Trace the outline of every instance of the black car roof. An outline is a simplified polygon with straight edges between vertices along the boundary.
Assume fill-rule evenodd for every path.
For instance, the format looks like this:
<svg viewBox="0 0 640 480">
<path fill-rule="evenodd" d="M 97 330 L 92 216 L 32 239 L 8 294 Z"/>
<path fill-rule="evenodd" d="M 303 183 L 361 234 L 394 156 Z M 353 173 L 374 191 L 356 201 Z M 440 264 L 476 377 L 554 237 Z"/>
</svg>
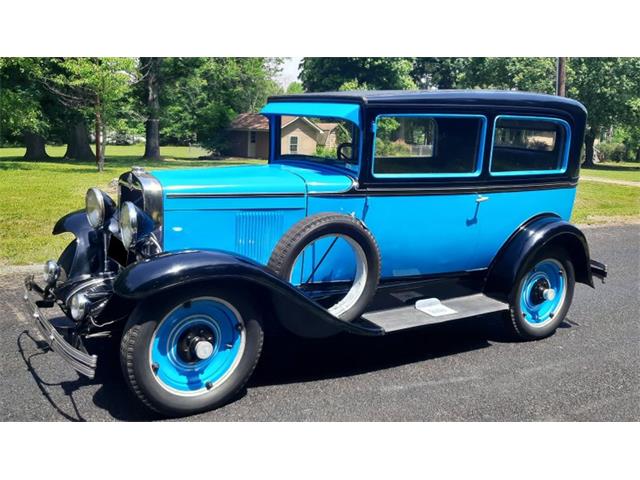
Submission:
<svg viewBox="0 0 640 480">
<path fill-rule="evenodd" d="M 379 90 L 375 91 L 352 91 L 307 93 L 292 95 L 283 95 L 270 97 L 268 102 L 291 101 L 327 101 L 354 102 L 366 105 L 405 104 L 409 105 L 455 103 L 461 105 L 493 105 L 554 108 L 566 111 L 573 115 L 578 117 L 586 115 L 586 109 L 581 103 L 575 100 L 557 96 L 537 93 L 514 91 L 486 90 Z"/>
</svg>

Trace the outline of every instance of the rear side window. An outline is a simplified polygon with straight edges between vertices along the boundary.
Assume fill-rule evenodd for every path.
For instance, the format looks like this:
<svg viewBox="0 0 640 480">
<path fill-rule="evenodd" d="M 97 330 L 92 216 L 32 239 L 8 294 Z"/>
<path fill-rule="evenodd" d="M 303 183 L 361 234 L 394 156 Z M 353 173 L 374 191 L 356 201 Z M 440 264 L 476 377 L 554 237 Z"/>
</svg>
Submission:
<svg viewBox="0 0 640 480">
<path fill-rule="evenodd" d="M 477 176 L 481 170 L 481 162 L 486 125 L 486 117 L 479 115 L 458 115 L 431 114 L 427 115 L 382 115 L 377 117 L 375 125 L 376 129 L 373 157 L 373 175 L 377 177 L 436 177 Z"/>
<path fill-rule="evenodd" d="M 559 119 L 536 117 L 498 116 L 495 122 L 491 159 L 491 175 L 541 174 L 560 173 L 566 171 L 570 134 L 570 130 L 567 123 Z"/>
</svg>

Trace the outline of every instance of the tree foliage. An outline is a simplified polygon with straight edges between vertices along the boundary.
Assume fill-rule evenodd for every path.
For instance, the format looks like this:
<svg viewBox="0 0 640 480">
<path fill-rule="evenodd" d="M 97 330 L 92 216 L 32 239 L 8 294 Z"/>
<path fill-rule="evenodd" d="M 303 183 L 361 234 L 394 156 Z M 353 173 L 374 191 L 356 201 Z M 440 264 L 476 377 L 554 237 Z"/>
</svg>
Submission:
<svg viewBox="0 0 640 480">
<path fill-rule="evenodd" d="M 161 132 L 166 140 L 182 143 L 197 142 L 214 151 L 223 152 L 227 149 L 225 130 L 235 115 L 244 112 L 257 112 L 266 101 L 267 97 L 280 92 L 280 88 L 273 79 L 281 67 L 281 60 L 270 58 L 169 58 L 163 64 L 163 82 L 161 98 L 162 118 Z"/>
<path fill-rule="evenodd" d="M 53 59 L 50 67 L 43 75 L 42 81 L 52 93 L 56 95 L 65 106 L 78 111 L 94 119 L 96 136 L 96 153 L 98 169 L 102 171 L 104 164 L 104 150 L 107 134 L 107 125 L 123 115 L 131 104 L 131 99 L 129 95 L 132 83 L 136 80 L 137 62 L 132 58 L 100 57 L 68 57 Z"/>
<path fill-rule="evenodd" d="M 555 87 L 556 59 L 548 57 L 478 57 L 469 59 L 460 77 L 458 85 L 463 88 L 473 88 L 515 90 L 553 94 Z"/>
<path fill-rule="evenodd" d="M 295 81 L 290 83 L 287 87 L 286 92 L 288 94 L 300 94 L 305 92 L 304 88 L 301 82 L 297 81 Z"/>
<path fill-rule="evenodd" d="M 227 126 L 238 113 L 259 111 L 269 95 L 285 92 L 274 80 L 283 65 L 280 58 L 151 58 L 0 58 L 0 142 L 25 142 L 29 158 L 46 157 L 44 142 L 69 142 L 69 157 L 82 150 L 86 159 L 93 156 L 88 144 L 88 131 L 98 131 L 97 139 L 108 138 L 113 142 L 115 131 L 120 136 L 145 133 L 156 142 L 146 155 L 155 158 L 159 157 L 158 138 L 160 143 L 197 143 L 219 154 L 227 151 Z M 295 93 L 340 90 L 485 88 L 555 93 L 556 58 L 504 57 L 448 57 L 380 58 L 369 57 L 307 58 L 301 62 L 300 82 L 291 82 L 285 93 Z M 569 58 L 567 62 L 567 96 L 582 101 L 589 113 L 585 146 L 587 161 L 592 159 L 596 139 L 612 141 L 610 154 L 622 158 L 640 158 L 640 58 Z M 99 149 L 99 164 L 104 157 L 104 146 Z M 83 149 L 75 146 L 81 136 Z"/>
<path fill-rule="evenodd" d="M 467 69 L 471 59 L 466 57 L 419 57 L 414 60 L 411 76 L 414 82 L 420 89 L 429 89 L 433 88 L 442 89 L 451 89 L 460 88 L 463 82 L 465 73 Z"/>
<path fill-rule="evenodd" d="M 23 135 L 25 131 L 41 134 L 47 133 L 51 125 L 50 112 L 47 104 L 51 102 L 45 90 L 38 80 L 42 69 L 39 60 L 31 58 L 0 58 L 0 139 L 4 140 Z"/>
<path fill-rule="evenodd" d="M 307 57 L 302 60 L 302 70 L 300 78 L 306 92 L 331 91 L 339 90 L 345 84 L 364 86 L 369 89 L 415 89 L 416 85 L 411 75 L 414 59 L 393 57 L 345 57 L 339 58 Z"/>
</svg>

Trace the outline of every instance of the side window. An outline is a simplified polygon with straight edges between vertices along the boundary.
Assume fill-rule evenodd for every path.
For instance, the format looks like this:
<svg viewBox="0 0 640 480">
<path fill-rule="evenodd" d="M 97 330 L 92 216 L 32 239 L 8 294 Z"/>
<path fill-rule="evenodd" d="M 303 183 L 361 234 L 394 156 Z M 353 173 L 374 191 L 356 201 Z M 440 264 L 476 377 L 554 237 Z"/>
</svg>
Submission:
<svg viewBox="0 0 640 480">
<path fill-rule="evenodd" d="M 491 160 L 491 174 L 496 175 L 510 175 L 526 173 L 540 174 L 551 173 L 562 173 L 566 168 L 570 131 L 567 122 L 557 119 L 534 117 L 498 116 L 495 123 Z"/>
<path fill-rule="evenodd" d="M 298 137 L 296 136 L 290 136 L 289 143 L 289 153 L 294 154 L 298 152 Z"/>
<path fill-rule="evenodd" d="M 479 175 L 481 168 L 481 161 L 486 121 L 485 117 L 477 115 L 382 115 L 376 118 L 376 132 L 374 148 L 373 175 L 379 177 L 404 177 L 472 176 Z"/>
</svg>

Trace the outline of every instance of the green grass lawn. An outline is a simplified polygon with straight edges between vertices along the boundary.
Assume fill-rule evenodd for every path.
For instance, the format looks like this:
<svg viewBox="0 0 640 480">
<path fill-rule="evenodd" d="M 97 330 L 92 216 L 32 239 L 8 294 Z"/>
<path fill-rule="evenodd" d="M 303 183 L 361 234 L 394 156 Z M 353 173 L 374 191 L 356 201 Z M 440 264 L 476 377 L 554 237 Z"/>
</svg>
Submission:
<svg viewBox="0 0 640 480">
<path fill-rule="evenodd" d="M 571 222 L 585 224 L 613 223 L 640 220 L 640 188 L 635 186 L 626 186 L 581 180 L 578 186 L 577 196 Z"/>
<path fill-rule="evenodd" d="M 56 258 L 72 237 L 71 233 L 53 237 L 50 232 L 56 220 L 64 214 L 84 207 L 84 196 L 87 189 L 93 185 L 108 191 L 110 182 L 133 165 L 138 165 L 156 169 L 235 165 L 251 163 L 265 163 L 260 160 L 230 158 L 219 160 L 198 160 L 197 157 L 207 153 L 202 149 L 185 147 L 161 147 L 161 154 L 166 158 L 161 161 L 146 162 L 139 160 L 144 150 L 144 145 L 128 146 L 107 146 L 105 171 L 99 174 L 94 163 L 64 160 L 60 158 L 64 153 L 65 147 L 47 147 L 47 152 L 54 158 L 45 162 L 21 161 L 25 149 L 15 148 L 0 148 L 0 265 L 14 265 L 39 263 L 51 258 Z"/>
<path fill-rule="evenodd" d="M 95 186 L 107 190 L 110 182 L 133 165 L 139 165 L 155 169 L 234 165 L 251 163 L 260 164 L 264 161 L 233 158 L 218 160 L 197 160 L 198 156 L 205 154 L 202 149 L 183 147 L 162 147 L 161 152 L 165 160 L 145 163 L 139 159 L 144 150 L 142 145 L 131 146 L 108 146 L 105 172 L 98 173 L 94 164 L 60 159 L 64 152 L 64 147 L 47 147 L 47 152 L 55 158 L 45 162 L 21 161 L 25 149 L 13 148 L 0 149 L 0 265 L 14 265 L 40 263 L 49 258 L 56 258 L 71 238 L 70 234 L 51 236 L 51 230 L 56 220 L 70 211 L 84 207 L 84 195 L 88 187 Z M 585 181 L 581 181 L 572 220 L 576 223 L 605 223 L 640 219 L 640 188 Z"/>
<path fill-rule="evenodd" d="M 581 174 L 585 176 L 605 178 L 606 179 L 631 181 L 640 182 L 640 164 L 636 163 L 626 162 L 615 163 L 611 162 L 598 164 L 593 168 L 582 168 Z"/>
</svg>

